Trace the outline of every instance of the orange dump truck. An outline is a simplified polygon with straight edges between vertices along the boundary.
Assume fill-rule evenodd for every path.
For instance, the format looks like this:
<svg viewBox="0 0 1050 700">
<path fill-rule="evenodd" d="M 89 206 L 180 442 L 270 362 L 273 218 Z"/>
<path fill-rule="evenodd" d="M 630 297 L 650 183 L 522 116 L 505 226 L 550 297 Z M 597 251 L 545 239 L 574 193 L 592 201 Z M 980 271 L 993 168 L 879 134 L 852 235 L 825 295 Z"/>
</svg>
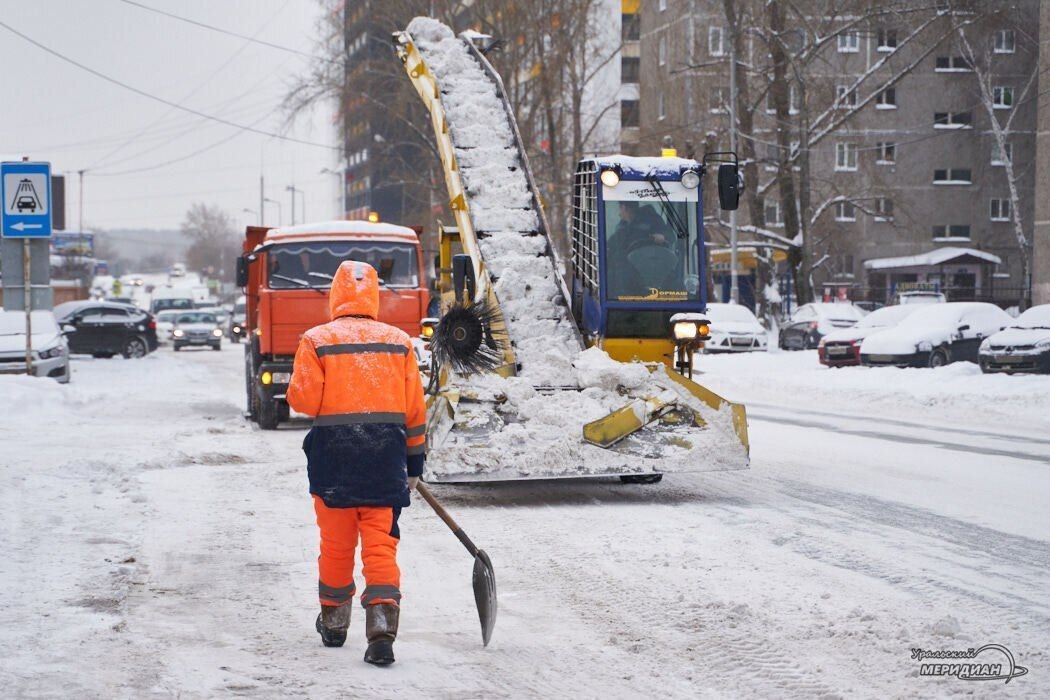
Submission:
<svg viewBox="0 0 1050 700">
<path fill-rule="evenodd" d="M 368 263 L 376 269 L 381 281 L 379 319 L 417 337 L 429 301 L 418 231 L 408 227 L 362 221 L 335 221 L 278 228 L 248 226 L 237 268 L 238 285 L 244 287 L 246 300 L 246 333 L 249 341 L 244 352 L 248 414 L 264 429 L 273 429 L 290 414 L 285 395 L 298 342 L 306 330 L 329 320 L 328 295 L 333 275 L 342 261 L 350 259 Z"/>
</svg>

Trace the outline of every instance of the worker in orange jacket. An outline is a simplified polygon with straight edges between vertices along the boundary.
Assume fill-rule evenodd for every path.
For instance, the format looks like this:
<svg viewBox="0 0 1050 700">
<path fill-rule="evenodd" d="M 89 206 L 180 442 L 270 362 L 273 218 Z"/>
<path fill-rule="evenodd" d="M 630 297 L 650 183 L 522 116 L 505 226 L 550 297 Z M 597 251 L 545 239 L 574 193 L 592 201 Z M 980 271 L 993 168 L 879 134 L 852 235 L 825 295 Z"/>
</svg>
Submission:
<svg viewBox="0 0 1050 700">
<path fill-rule="evenodd" d="M 393 645 L 399 621 L 400 573 L 395 557 L 399 540 L 398 517 L 424 468 L 426 407 L 415 355 L 407 333 L 376 320 L 379 306 L 379 285 L 376 270 L 366 263 L 345 260 L 337 270 L 332 283 L 329 302 L 332 321 L 309 330 L 302 338 L 295 357 L 293 374 L 286 396 L 291 408 L 316 418 L 302 445 L 308 460 L 309 482 L 320 532 L 319 591 L 321 610 L 315 625 L 326 647 L 344 645 L 355 588 L 353 576 L 355 549 L 360 538 L 365 588 L 360 598 L 366 612 L 367 662 L 382 665 L 394 662 Z"/>
</svg>

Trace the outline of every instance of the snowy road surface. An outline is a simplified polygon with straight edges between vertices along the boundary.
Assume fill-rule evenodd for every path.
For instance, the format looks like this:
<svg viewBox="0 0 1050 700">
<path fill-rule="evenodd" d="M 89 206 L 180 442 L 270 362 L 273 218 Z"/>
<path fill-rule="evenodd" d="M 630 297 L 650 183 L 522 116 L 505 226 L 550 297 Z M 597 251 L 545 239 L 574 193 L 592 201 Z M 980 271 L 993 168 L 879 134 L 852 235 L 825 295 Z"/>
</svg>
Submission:
<svg viewBox="0 0 1050 700">
<path fill-rule="evenodd" d="M 300 445 L 305 422 L 263 433 L 242 420 L 242 350 L 227 346 L 222 353 L 162 351 L 142 361 L 76 361 L 70 386 L 18 377 L 0 377 L 5 418 L 0 421 L 3 555 L 0 564 L 0 687 L 6 697 L 457 697 L 835 697 L 938 696 L 960 694 L 1050 695 L 1050 377 L 982 377 L 968 364 L 933 370 L 822 370 L 811 352 L 703 359 L 707 385 L 750 404 L 753 464 L 750 472 L 669 477 L 657 486 L 625 486 L 616 481 L 523 483 L 434 489 L 495 563 L 500 590 L 500 617 L 491 647 L 482 649 L 470 587 L 470 560 L 425 504 L 416 503 L 402 516 L 403 613 L 397 665 L 383 670 L 363 665 L 363 616 L 356 606 L 347 648 L 322 649 L 314 630 L 317 544 Z M 1004 644 L 1030 673 L 1007 684 L 920 677 L 910 648 L 965 649 L 991 643 Z"/>
</svg>

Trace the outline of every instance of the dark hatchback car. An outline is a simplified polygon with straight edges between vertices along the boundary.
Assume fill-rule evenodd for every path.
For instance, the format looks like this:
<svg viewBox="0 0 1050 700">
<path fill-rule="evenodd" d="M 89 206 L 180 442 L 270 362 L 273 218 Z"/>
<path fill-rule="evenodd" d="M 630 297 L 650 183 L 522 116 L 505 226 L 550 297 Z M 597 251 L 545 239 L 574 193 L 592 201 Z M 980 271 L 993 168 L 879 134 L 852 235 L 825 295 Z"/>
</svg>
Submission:
<svg viewBox="0 0 1050 700">
<path fill-rule="evenodd" d="M 155 350 L 158 345 L 155 319 L 150 313 L 133 306 L 109 302 L 80 301 L 61 304 L 54 308 L 55 317 L 65 333 L 71 354 L 89 354 L 95 357 L 106 358 L 119 354 L 127 358 L 140 358 Z"/>
</svg>

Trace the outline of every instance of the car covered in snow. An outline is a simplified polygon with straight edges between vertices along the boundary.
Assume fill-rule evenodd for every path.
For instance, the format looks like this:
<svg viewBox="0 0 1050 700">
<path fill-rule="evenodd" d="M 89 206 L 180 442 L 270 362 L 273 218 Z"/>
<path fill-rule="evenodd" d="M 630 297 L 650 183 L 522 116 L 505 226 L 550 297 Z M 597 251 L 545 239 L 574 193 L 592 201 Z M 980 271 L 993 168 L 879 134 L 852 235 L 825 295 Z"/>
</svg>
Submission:
<svg viewBox="0 0 1050 700">
<path fill-rule="evenodd" d="M 848 328 L 834 330 L 823 337 L 818 344 L 818 354 L 821 364 L 834 367 L 857 365 L 861 364 L 860 347 L 864 339 L 877 332 L 892 328 L 923 306 L 919 304 L 907 304 L 887 306 L 877 309 L 864 317 L 854 325 Z"/>
<path fill-rule="evenodd" d="M 708 303 L 705 316 L 710 322 L 710 331 L 704 347 L 704 352 L 732 352 L 763 351 L 767 349 L 767 332 L 752 312 L 745 306 L 729 303 Z"/>
<path fill-rule="evenodd" d="M 162 344 L 168 344 L 172 341 L 171 332 L 174 327 L 176 318 L 184 311 L 174 310 L 167 310 L 159 312 L 156 316 L 156 320 L 158 341 Z"/>
<path fill-rule="evenodd" d="M 950 302 L 923 305 L 893 328 L 870 335 L 862 342 L 860 350 L 862 364 L 869 366 L 937 367 L 958 361 L 978 362 L 978 350 L 983 340 L 1010 325 L 1012 320 L 1006 312 L 994 304 L 982 302 Z"/>
<path fill-rule="evenodd" d="M 224 333 L 217 318 L 213 313 L 202 311 L 183 311 L 176 316 L 174 326 L 171 332 L 174 351 L 180 351 L 183 347 L 192 346 L 207 346 L 217 351 L 221 349 L 221 342 Z"/>
<path fill-rule="evenodd" d="M 94 301 L 74 301 L 57 305 L 54 309 L 54 314 L 68 341 L 70 352 L 77 354 L 88 354 L 105 359 L 120 354 L 126 358 L 141 358 L 156 349 L 158 345 L 155 319 L 150 313 L 131 305 Z"/>
<path fill-rule="evenodd" d="M 848 301 L 840 302 L 817 302 L 799 306 L 787 322 L 781 327 L 778 344 L 782 350 L 799 350 L 817 348 L 821 338 L 837 329 L 851 327 L 863 318 L 866 312 Z"/>
<path fill-rule="evenodd" d="M 1050 304 L 1043 304 L 1031 308 L 1025 311 L 1004 330 L 985 339 L 979 348 L 979 363 L 983 372 L 1004 372 L 1008 373 L 1023 372 L 1050 373 Z"/>
<path fill-rule="evenodd" d="M 70 378 L 70 369 L 68 344 L 53 313 L 44 309 L 31 312 L 32 349 L 32 367 L 34 376 L 54 378 L 61 383 L 67 383 Z M 26 340 L 26 317 L 24 311 L 0 310 L 0 374 L 25 374 Z"/>
</svg>

